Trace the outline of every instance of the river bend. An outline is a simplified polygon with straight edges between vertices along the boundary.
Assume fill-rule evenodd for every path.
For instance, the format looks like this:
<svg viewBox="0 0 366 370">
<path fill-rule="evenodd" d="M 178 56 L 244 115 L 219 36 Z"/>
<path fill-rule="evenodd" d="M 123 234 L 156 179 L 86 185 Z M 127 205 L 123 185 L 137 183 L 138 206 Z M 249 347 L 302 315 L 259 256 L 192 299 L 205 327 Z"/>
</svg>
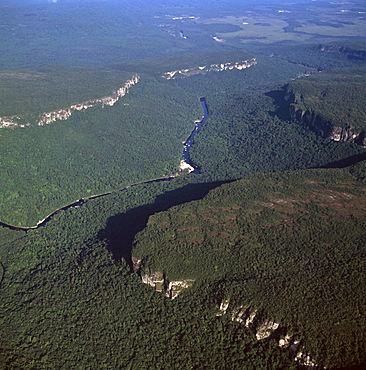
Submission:
<svg viewBox="0 0 366 370">
<path fill-rule="evenodd" d="M 82 206 L 83 203 L 88 200 L 94 199 L 125 190 L 129 188 L 137 185 L 163 181 L 169 181 L 181 175 L 179 173 L 174 175 L 151 179 L 138 182 L 128 185 L 120 189 L 114 190 L 100 194 L 92 195 L 88 197 L 79 199 L 61 207 L 57 209 L 38 222 L 35 226 L 27 227 L 21 227 L 8 224 L 0 221 L 0 226 L 8 228 L 14 230 L 21 230 L 25 231 L 39 228 L 46 225 L 52 218 L 55 215 L 61 211 L 74 207 L 74 208 Z M 202 120 L 195 122 L 195 126 L 193 130 L 187 139 L 184 143 L 184 148 L 182 157 L 182 161 L 190 168 L 192 173 L 199 173 L 197 167 L 190 162 L 189 155 L 189 151 L 193 143 L 193 139 L 199 130 L 205 122 L 208 116 L 208 111 L 205 97 L 201 97 L 200 100 L 202 107 L 203 111 L 203 115 Z"/>
</svg>

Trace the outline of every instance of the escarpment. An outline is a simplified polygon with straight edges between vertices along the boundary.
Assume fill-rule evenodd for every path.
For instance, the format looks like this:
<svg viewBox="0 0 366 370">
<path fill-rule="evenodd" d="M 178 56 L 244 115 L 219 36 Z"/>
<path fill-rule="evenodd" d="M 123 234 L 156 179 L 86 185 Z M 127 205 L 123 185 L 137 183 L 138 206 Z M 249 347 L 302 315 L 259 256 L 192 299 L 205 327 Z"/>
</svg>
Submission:
<svg viewBox="0 0 366 370">
<path fill-rule="evenodd" d="M 159 271 L 155 271 L 143 265 L 141 260 L 134 257 L 132 257 L 134 268 L 140 275 L 142 283 L 146 284 L 152 287 L 155 291 L 164 293 L 166 297 L 174 299 L 185 289 L 191 288 L 196 279 L 191 279 L 169 280 L 168 276 L 163 272 Z"/>
<path fill-rule="evenodd" d="M 330 53 L 340 53 L 345 54 L 352 58 L 357 59 L 366 60 L 366 51 L 360 49 L 359 45 L 352 46 L 352 44 L 348 46 L 345 46 L 341 44 L 327 44 L 323 45 L 319 46 L 320 51 Z"/>
<path fill-rule="evenodd" d="M 35 122 L 37 125 L 41 126 L 53 123 L 57 121 L 67 120 L 72 115 L 73 111 L 81 111 L 100 104 L 103 106 L 113 106 L 119 99 L 127 94 L 132 86 L 139 82 L 140 78 L 139 75 L 134 75 L 131 79 L 127 80 L 124 85 L 117 90 L 111 93 L 111 95 L 96 99 L 89 100 L 84 102 L 74 104 L 69 107 L 60 109 L 54 111 L 42 113 L 37 117 L 27 117 L 24 115 L 19 115 L 0 117 L 0 128 L 9 128 L 13 129 L 16 127 L 26 127 L 31 125 L 31 122 Z"/>
<path fill-rule="evenodd" d="M 285 87 L 285 94 L 284 98 L 289 104 L 291 119 L 304 123 L 323 137 L 329 139 L 336 141 L 343 141 L 356 143 L 364 147 L 366 146 L 365 132 L 366 130 L 366 112 L 365 108 L 366 104 L 366 70 L 363 66 L 362 68 L 350 68 L 338 69 L 321 73 L 303 78 L 292 82 Z"/>
<path fill-rule="evenodd" d="M 321 112 L 315 111 L 310 109 L 302 108 L 298 103 L 293 92 L 291 92 L 285 96 L 285 100 L 290 102 L 289 110 L 291 119 L 305 124 L 324 138 L 336 141 L 342 141 L 354 143 L 366 147 L 365 131 L 363 129 L 357 128 L 352 125 L 345 122 L 344 126 L 336 125 L 330 120 L 324 117 Z"/>
<path fill-rule="evenodd" d="M 233 305 L 229 298 L 222 300 L 217 306 L 218 313 L 215 315 L 219 317 L 226 315 L 231 316 L 231 320 L 238 322 L 252 331 L 258 341 L 269 339 L 275 340 L 280 348 L 287 350 L 290 355 L 301 365 L 307 370 L 320 369 L 320 368 L 305 347 L 297 334 L 293 334 L 283 325 L 267 318 L 263 312 L 248 305 Z"/>
<path fill-rule="evenodd" d="M 298 362 L 309 368 L 338 368 L 363 362 L 364 353 L 355 358 L 353 346 L 361 346 L 365 336 L 363 316 L 355 317 L 356 308 L 365 303 L 365 296 L 362 289 L 364 285 L 363 258 L 365 251 L 364 237 L 366 189 L 363 182 L 358 180 L 348 169 L 318 169 L 283 173 L 256 175 L 221 186 L 211 191 L 202 199 L 176 206 L 150 216 L 146 228 L 136 235 L 132 254 L 140 263 L 140 275 L 143 281 L 162 293 L 173 296 L 168 290 L 171 281 L 182 287 L 193 286 L 176 299 L 180 302 L 190 295 L 204 299 L 209 296 L 213 316 L 238 323 L 252 331 L 257 340 L 275 340 L 280 346 L 289 350 Z"/>
<path fill-rule="evenodd" d="M 173 79 L 178 77 L 178 76 L 182 77 L 183 76 L 187 77 L 198 74 L 204 74 L 210 72 L 219 72 L 227 70 L 231 70 L 235 69 L 242 70 L 250 67 L 258 63 L 256 59 L 257 58 L 253 58 L 249 60 L 245 60 L 238 62 L 232 62 L 218 63 L 206 65 L 199 66 L 190 68 L 175 70 L 164 73 L 162 77 L 166 79 Z"/>
</svg>

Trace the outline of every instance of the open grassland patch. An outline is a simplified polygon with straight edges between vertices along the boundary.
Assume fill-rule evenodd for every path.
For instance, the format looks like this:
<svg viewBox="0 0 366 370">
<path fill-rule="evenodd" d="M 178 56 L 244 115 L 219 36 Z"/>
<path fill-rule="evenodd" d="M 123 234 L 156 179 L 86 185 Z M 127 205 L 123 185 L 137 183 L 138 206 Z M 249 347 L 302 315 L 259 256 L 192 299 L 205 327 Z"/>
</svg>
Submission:
<svg viewBox="0 0 366 370">
<path fill-rule="evenodd" d="M 291 34 L 285 34 L 284 27 L 289 26 L 287 22 L 283 20 L 266 17 L 228 16 L 223 18 L 207 19 L 202 22 L 205 24 L 229 24 L 240 28 L 242 29 L 232 32 L 216 32 L 216 34 L 220 39 L 227 40 L 234 38 L 240 39 L 242 42 L 246 42 L 256 40 L 260 40 L 266 43 L 270 43 L 282 40 L 290 40 L 298 38 Z"/>
<path fill-rule="evenodd" d="M 314 200 L 320 204 L 320 206 L 334 210 L 338 216 L 345 217 L 366 217 L 366 193 L 363 195 L 356 195 L 344 192 L 340 192 L 332 190 L 325 190 L 311 195 L 311 199 Z"/>
<path fill-rule="evenodd" d="M 343 24 L 339 23 L 339 27 L 330 26 L 326 25 L 317 25 L 310 23 L 306 22 L 302 24 L 300 28 L 295 28 L 295 31 L 300 31 L 309 35 L 316 35 L 338 37 L 364 37 L 366 33 L 366 23 L 364 19 L 359 19 L 356 17 L 352 18 L 352 22 Z"/>
</svg>

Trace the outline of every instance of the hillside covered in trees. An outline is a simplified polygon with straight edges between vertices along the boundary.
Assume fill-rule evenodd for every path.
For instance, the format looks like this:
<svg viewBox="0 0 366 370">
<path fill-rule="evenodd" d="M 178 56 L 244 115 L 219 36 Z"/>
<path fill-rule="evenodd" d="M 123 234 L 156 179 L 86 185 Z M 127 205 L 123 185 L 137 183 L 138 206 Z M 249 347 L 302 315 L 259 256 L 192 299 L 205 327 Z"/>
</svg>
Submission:
<svg viewBox="0 0 366 370">
<path fill-rule="evenodd" d="M 291 82 L 286 88 L 287 96 L 291 103 L 291 109 L 293 117 L 306 122 L 315 129 L 322 132 L 323 136 L 331 135 L 335 130 L 336 127 L 343 131 L 338 140 L 355 141 L 363 145 L 364 133 L 366 126 L 366 116 L 365 111 L 366 97 L 366 70 L 363 66 L 362 68 L 355 68 L 335 69 L 327 71 Z"/>
<path fill-rule="evenodd" d="M 192 54 L 189 60 L 184 58 L 179 66 L 190 67 L 239 63 L 249 61 L 244 69 L 224 69 L 201 73 L 196 72 L 173 79 L 164 79 L 162 71 L 177 71 L 174 58 L 166 60 L 163 68 L 157 68 L 159 61 L 149 60 L 136 62 L 136 72 L 119 72 L 49 66 L 29 71 L 19 71 L 9 80 L 7 93 L 4 92 L 4 113 L 9 102 L 29 100 L 27 91 L 45 89 L 32 109 L 19 108 L 19 115 L 30 118 L 26 127 L 12 125 L 2 128 L 0 151 L 2 173 L 0 199 L 1 221 L 16 226 L 32 226 L 58 208 L 82 198 L 121 189 L 134 183 L 178 174 L 183 145 L 194 126 L 194 121 L 202 116 L 198 97 L 206 96 L 210 118 L 197 135 L 190 154 L 191 159 L 211 181 L 236 179 L 252 173 L 317 167 L 362 153 L 362 148 L 345 143 L 332 143 L 319 138 L 310 129 L 291 122 L 283 96 L 282 87 L 289 75 L 296 77 L 310 68 L 283 61 L 277 63 L 265 56 L 256 57 L 243 50 L 232 52 Z M 34 76 L 35 82 L 28 80 L 22 93 L 17 89 L 19 76 Z M 115 92 L 132 80 L 133 84 L 116 100 Z M 38 124 L 50 115 L 48 124 Z M 67 74 L 70 86 L 63 80 Z M 55 108 L 55 114 L 46 114 Z"/>
<path fill-rule="evenodd" d="M 253 310 L 261 310 L 262 317 L 278 322 L 283 330 L 277 332 L 278 339 L 289 333 L 297 336 L 319 365 L 334 368 L 342 367 L 344 363 L 356 365 L 365 358 L 364 348 L 366 323 L 365 318 L 365 229 L 366 223 L 365 161 L 351 170 L 357 176 L 352 176 L 348 169 L 338 170 L 324 169 L 251 176 L 233 183 L 224 185 L 210 192 L 204 199 L 171 208 L 169 211 L 158 213 L 150 217 L 147 226 L 136 238 L 136 247 L 131 253 L 140 260 L 142 274 L 162 273 L 170 281 L 183 281 L 210 282 L 211 293 L 218 307 L 224 301 L 230 302 L 228 316 L 234 315 L 238 307 L 249 307 Z"/>
<path fill-rule="evenodd" d="M 336 112 L 334 120 L 350 119 L 354 127 L 364 120 L 365 17 L 366 7 L 363 0 L 346 2 L 274 1 L 270 2 L 158 0 L 3 0 L 0 5 L 0 217 L 0 369 L 204 369 L 303 370 L 305 366 L 336 369 L 365 368 L 365 173 L 365 149 L 351 140 L 330 141 L 314 132 L 314 127 L 292 119 L 288 86 L 304 93 L 297 96 L 299 114 L 309 105 L 309 112 Z M 202 117 L 201 97 L 207 102 L 208 118 L 195 136 L 188 157 L 199 173 L 179 172 L 184 142 Z M 40 224 L 36 223 L 52 212 L 52 216 Z"/>
</svg>

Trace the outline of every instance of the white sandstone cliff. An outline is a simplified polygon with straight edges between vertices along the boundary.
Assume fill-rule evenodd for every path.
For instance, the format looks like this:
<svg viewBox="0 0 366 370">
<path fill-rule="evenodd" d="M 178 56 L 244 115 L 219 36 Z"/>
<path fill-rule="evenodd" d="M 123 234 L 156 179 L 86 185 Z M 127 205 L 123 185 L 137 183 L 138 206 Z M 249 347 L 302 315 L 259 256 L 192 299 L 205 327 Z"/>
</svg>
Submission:
<svg viewBox="0 0 366 370">
<path fill-rule="evenodd" d="M 214 71 L 218 72 L 226 70 L 231 70 L 235 69 L 242 70 L 250 67 L 258 63 L 254 57 L 252 59 L 244 61 L 230 63 L 232 62 L 214 64 L 195 67 L 167 72 L 164 73 L 162 77 L 166 79 L 173 79 L 179 76 L 185 76 L 187 77 L 193 75 L 199 74 L 203 74 Z"/>
<path fill-rule="evenodd" d="M 101 103 L 102 107 L 106 106 L 104 105 L 112 106 L 122 97 L 126 95 L 129 91 L 130 87 L 134 85 L 139 82 L 140 78 L 138 75 L 134 75 L 131 79 L 126 81 L 122 87 L 115 91 L 109 96 L 98 99 L 89 100 L 81 103 L 74 104 L 67 108 L 60 109 L 55 111 L 43 113 L 36 119 L 36 124 L 40 126 L 50 124 L 57 121 L 66 120 L 71 116 L 73 111 L 79 111 L 87 109 Z M 20 122 L 27 118 L 20 116 L 8 116 L 6 117 L 0 117 L 0 128 L 9 128 L 13 129 L 16 127 L 23 127 L 30 126 L 31 122 L 21 123 Z"/>
</svg>

